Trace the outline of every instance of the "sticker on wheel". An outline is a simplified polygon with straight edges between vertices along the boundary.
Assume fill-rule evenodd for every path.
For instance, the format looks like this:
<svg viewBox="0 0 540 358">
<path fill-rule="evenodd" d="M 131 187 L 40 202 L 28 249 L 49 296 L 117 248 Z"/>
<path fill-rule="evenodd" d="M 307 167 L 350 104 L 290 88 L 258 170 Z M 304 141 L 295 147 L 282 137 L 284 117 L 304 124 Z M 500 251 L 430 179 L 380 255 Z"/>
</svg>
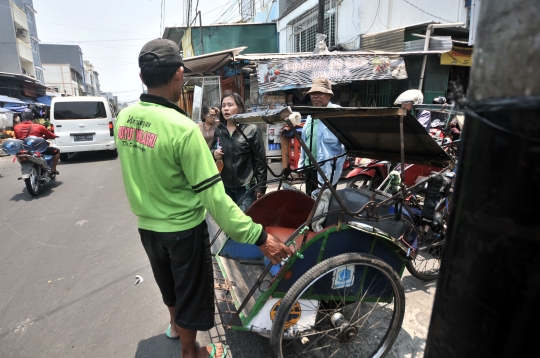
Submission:
<svg viewBox="0 0 540 358">
<path fill-rule="evenodd" d="M 300 319 L 302 314 L 302 310 L 300 305 L 297 301 L 295 303 L 291 309 L 287 318 L 287 320 L 284 326 L 285 330 L 295 325 Z M 282 300 L 279 300 L 272 308 L 270 312 L 270 317 L 272 321 L 274 320 L 275 316 L 277 313 L 278 309 L 282 302 Z"/>
<path fill-rule="evenodd" d="M 339 289 L 349 287 L 353 285 L 354 281 L 355 265 L 348 265 L 338 269 L 333 272 L 332 289 Z"/>
</svg>

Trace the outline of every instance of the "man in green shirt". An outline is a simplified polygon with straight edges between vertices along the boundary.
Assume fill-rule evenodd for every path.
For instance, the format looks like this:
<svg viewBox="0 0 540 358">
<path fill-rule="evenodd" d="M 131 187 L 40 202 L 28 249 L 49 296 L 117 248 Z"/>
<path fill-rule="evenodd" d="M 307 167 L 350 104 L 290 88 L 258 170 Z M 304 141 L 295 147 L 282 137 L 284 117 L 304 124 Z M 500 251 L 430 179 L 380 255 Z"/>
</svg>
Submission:
<svg viewBox="0 0 540 358">
<path fill-rule="evenodd" d="M 148 93 L 141 95 L 139 102 L 122 110 L 117 119 L 115 135 L 126 193 L 132 211 L 138 218 L 138 226 L 142 243 L 149 258 L 155 278 L 169 311 L 171 325 L 167 331 L 168 338 L 181 338 L 182 358 L 209 357 L 224 357 L 227 352 L 221 344 L 198 348 L 195 341 L 198 330 L 208 330 L 214 326 L 214 302 L 213 275 L 208 232 L 204 216 L 207 210 L 223 230 L 234 240 L 244 243 L 256 244 L 267 258 L 275 264 L 293 253 L 288 247 L 264 231 L 261 225 L 253 223 L 225 193 L 217 168 L 199 128 L 175 103 L 179 100 L 183 82 L 183 73 L 192 71 L 185 67 L 178 46 L 170 40 L 156 39 L 144 45 L 139 56 L 140 77 L 148 89 Z"/>
</svg>

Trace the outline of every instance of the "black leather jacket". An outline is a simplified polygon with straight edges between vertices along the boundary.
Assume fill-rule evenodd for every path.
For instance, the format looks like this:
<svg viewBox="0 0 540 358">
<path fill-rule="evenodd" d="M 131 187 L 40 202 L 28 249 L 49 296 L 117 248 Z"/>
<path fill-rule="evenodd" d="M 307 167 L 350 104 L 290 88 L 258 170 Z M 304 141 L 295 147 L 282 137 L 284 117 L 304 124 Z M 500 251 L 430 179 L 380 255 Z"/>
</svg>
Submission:
<svg viewBox="0 0 540 358">
<path fill-rule="evenodd" d="M 225 123 L 221 123 L 215 130 L 212 146 L 212 154 L 215 152 L 218 137 L 224 153 L 223 159 L 224 167 L 221 173 L 222 180 L 225 187 L 236 188 L 249 184 L 265 182 L 267 180 L 266 153 L 261 130 L 256 125 L 250 124 L 242 124 L 230 135 Z M 266 186 L 255 189 L 263 194 L 266 190 Z M 240 132 L 240 128 L 251 144 L 251 146 Z"/>
</svg>

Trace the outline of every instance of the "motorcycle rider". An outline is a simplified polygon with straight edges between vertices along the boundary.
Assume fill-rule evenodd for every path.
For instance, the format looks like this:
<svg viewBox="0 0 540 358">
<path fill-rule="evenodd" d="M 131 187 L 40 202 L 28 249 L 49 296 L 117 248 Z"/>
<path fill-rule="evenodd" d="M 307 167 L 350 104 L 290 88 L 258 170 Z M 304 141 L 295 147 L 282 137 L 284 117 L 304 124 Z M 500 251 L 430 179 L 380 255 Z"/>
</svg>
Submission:
<svg viewBox="0 0 540 358">
<path fill-rule="evenodd" d="M 21 123 L 15 126 L 14 130 L 16 138 L 21 140 L 31 136 L 41 137 L 47 139 L 53 139 L 57 136 L 45 128 L 45 126 L 33 122 L 35 117 L 33 111 L 29 109 L 25 109 L 21 112 L 20 117 Z M 60 151 L 56 148 L 50 146 L 40 154 L 53 155 L 53 166 L 51 170 L 53 174 L 58 175 L 57 166 L 60 156 Z"/>
<path fill-rule="evenodd" d="M 423 95 L 421 91 L 417 90 L 407 90 L 398 96 L 398 97 L 394 103 L 396 105 L 401 105 L 401 109 L 402 108 L 406 109 L 413 114 L 420 124 L 429 132 L 431 123 L 431 112 L 426 110 L 414 110 L 412 106 L 424 103 L 423 102 Z"/>
</svg>

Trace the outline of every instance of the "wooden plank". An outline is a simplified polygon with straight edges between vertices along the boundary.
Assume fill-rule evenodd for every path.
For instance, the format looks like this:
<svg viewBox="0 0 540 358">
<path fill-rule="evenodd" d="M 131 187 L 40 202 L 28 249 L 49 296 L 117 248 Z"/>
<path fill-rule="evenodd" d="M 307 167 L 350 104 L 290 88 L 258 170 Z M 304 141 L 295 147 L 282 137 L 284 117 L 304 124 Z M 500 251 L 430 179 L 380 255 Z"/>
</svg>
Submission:
<svg viewBox="0 0 540 358">
<path fill-rule="evenodd" d="M 244 301 L 251 289 L 253 287 L 264 270 L 264 266 L 242 264 L 236 260 L 224 257 L 220 257 L 223 266 L 226 274 L 230 281 L 234 282 L 232 289 L 240 305 Z M 254 295 L 249 299 L 248 303 L 244 308 L 242 312 L 245 318 L 249 315 L 261 293 L 258 288 Z"/>
</svg>

